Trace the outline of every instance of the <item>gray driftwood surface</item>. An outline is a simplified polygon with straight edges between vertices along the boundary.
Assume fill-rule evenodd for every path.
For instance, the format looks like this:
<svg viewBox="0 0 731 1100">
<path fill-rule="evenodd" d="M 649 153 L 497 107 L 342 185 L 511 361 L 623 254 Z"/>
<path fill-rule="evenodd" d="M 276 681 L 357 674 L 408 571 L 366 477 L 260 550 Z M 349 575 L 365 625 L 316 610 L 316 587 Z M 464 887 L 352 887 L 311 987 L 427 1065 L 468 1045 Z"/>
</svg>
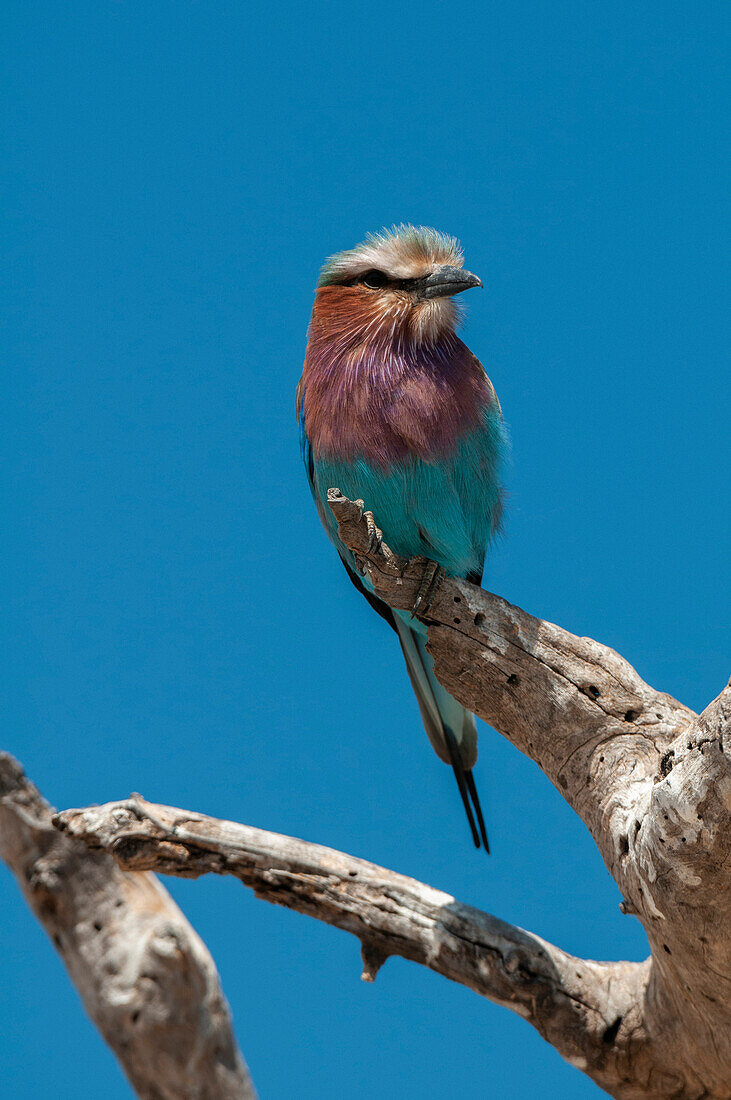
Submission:
<svg viewBox="0 0 731 1100">
<path fill-rule="evenodd" d="M 418 613 L 427 624 L 437 675 L 447 689 L 536 762 L 584 821 L 622 893 L 624 911 L 638 917 L 647 933 L 652 953 L 643 964 L 576 959 L 543 940 L 414 880 L 327 848 L 193 812 L 148 803 L 140 798 L 59 813 L 53 821 L 68 839 L 113 856 L 122 868 L 194 877 L 207 872 L 233 874 L 264 899 L 301 911 L 356 935 L 361 940 L 365 980 L 372 980 L 389 954 L 412 959 L 521 1014 L 565 1058 L 618 1100 L 731 1100 L 731 765 L 729 742 L 731 687 L 727 686 L 700 716 L 643 682 L 631 666 L 612 649 L 549 624 L 464 581 L 442 577 Z M 397 609 L 413 608 L 428 562 L 399 559 L 383 544 L 370 514 L 332 489 L 329 498 L 343 539 L 369 574 L 379 595 Z"/>
<path fill-rule="evenodd" d="M 10 755 L 0 752 L 0 856 L 15 875 L 29 905 L 55 945 L 89 1015 L 116 1056 L 139 1098 L 150 1100 L 255 1100 L 255 1092 L 233 1036 L 230 1015 L 210 953 L 160 882 L 152 874 L 128 874 L 109 856 L 59 833 L 52 825 L 53 810 Z"/>
</svg>

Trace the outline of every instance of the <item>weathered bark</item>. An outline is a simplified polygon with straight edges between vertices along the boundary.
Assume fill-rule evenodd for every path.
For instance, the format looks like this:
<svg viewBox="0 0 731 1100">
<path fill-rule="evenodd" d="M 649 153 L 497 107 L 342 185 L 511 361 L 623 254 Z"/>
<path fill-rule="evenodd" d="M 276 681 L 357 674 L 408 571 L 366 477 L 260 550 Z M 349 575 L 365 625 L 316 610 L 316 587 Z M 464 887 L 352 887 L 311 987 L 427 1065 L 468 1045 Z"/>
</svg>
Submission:
<svg viewBox="0 0 731 1100">
<path fill-rule="evenodd" d="M 228 1009 L 213 960 L 207 949 L 160 882 L 152 874 L 130 874 L 120 870 L 113 859 L 59 833 L 50 822 L 54 812 L 12 757 L 0 752 L 0 855 L 15 875 L 27 902 L 56 946 L 90 1016 L 117 1057 L 139 1098 L 150 1100 L 255 1100 L 255 1093 L 234 1038 Z"/>
<path fill-rule="evenodd" d="M 650 971 L 648 964 L 597 962 L 577 959 L 538 937 L 456 901 L 453 897 L 392 871 L 324 847 L 228 821 L 165 806 L 150 804 L 135 796 L 127 801 L 59 813 L 54 822 L 67 834 L 112 854 L 126 870 L 154 870 L 191 878 L 209 872 L 234 875 L 264 899 L 302 912 L 354 934 L 362 941 L 363 979 L 372 980 L 388 955 L 398 955 L 422 964 L 509 1008 L 528 1020 L 568 1061 L 611 1086 L 628 1056 L 613 1043 L 620 1022 L 642 1033 L 641 1005 Z"/>
<path fill-rule="evenodd" d="M 429 644 L 438 678 L 449 691 L 537 763 L 586 824 L 625 899 L 624 909 L 641 919 L 652 951 L 647 992 L 638 1007 L 642 1026 L 638 1034 L 635 1014 L 620 1020 L 613 1047 L 628 1059 L 614 1088 L 599 1080 L 614 1096 L 691 1099 L 731 1097 L 731 689 L 731 684 L 699 716 L 666 694 L 655 691 L 612 649 L 536 618 L 465 581 L 442 577 L 421 617 L 428 625 Z M 332 489 L 328 497 L 342 538 L 368 572 L 377 593 L 395 608 L 412 609 L 424 575 L 425 561 L 399 559 L 381 541 L 371 515 L 364 512 L 362 502 L 351 502 Z"/>
</svg>

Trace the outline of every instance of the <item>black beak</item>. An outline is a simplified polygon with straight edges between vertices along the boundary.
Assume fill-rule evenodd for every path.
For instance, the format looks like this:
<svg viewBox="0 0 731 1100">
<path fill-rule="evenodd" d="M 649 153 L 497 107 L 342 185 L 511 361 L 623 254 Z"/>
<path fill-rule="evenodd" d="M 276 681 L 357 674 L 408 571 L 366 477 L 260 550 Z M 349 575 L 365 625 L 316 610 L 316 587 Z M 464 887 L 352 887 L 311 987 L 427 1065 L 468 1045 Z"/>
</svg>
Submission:
<svg viewBox="0 0 731 1100">
<path fill-rule="evenodd" d="M 421 296 L 428 299 L 455 295 L 473 287 L 483 287 L 481 279 L 467 270 L 447 265 L 444 265 L 418 282 Z"/>
</svg>

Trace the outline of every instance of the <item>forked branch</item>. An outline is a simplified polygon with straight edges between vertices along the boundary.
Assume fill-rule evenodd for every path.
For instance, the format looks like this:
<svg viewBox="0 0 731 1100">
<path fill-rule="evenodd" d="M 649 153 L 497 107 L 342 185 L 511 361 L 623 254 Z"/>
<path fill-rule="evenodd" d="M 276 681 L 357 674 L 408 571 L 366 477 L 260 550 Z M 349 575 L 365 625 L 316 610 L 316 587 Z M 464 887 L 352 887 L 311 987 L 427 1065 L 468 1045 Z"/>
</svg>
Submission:
<svg viewBox="0 0 731 1100">
<path fill-rule="evenodd" d="M 567 1059 L 619 1100 L 730 1100 L 731 1085 L 731 686 L 699 715 L 649 685 L 612 649 L 536 618 L 465 581 L 443 577 L 417 611 L 426 624 L 437 676 L 447 689 L 537 763 L 586 824 L 623 895 L 625 912 L 636 914 L 647 932 L 652 956 L 642 963 L 580 961 L 537 937 L 401 875 L 317 845 L 139 799 L 60 813 L 54 820 L 67 842 L 85 843 L 101 861 L 112 855 L 125 870 L 195 876 L 208 872 L 234 875 L 261 896 L 350 932 L 361 939 L 365 980 L 371 980 L 388 955 L 399 955 L 426 966 L 521 1014 Z M 398 558 L 378 536 L 373 517 L 333 488 L 328 499 L 344 540 L 380 597 L 397 609 L 412 610 L 430 562 Z"/>
<path fill-rule="evenodd" d="M 570 1062 L 600 1081 L 614 1079 L 617 1060 L 627 1059 L 614 1044 L 619 1021 L 628 1021 L 636 1036 L 643 1029 L 638 1009 L 644 995 L 649 971 L 647 964 L 603 963 L 576 959 L 538 937 L 456 901 L 453 897 L 392 871 L 318 845 L 239 824 L 147 802 L 135 796 L 127 801 L 57 814 L 56 823 L 66 834 L 113 854 L 123 868 L 194 877 L 209 872 L 235 875 L 261 898 L 307 914 L 356 935 L 362 943 L 363 977 L 371 981 L 387 956 L 396 955 L 418 962 L 523 1016 Z"/>
<path fill-rule="evenodd" d="M 255 1092 L 234 1038 L 230 1015 L 211 954 L 159 881 L 152 874 L 127 874 L 110 857 L 59 833 L 51 823 L 53 811 L 11 756 L 0 752 L 0 856 L 15 875 L 29 905 L 58 950 L 89 1015 L 117 1057 L 138 1096 L 146 1100 L 255 1100 Z"/>
</svg>

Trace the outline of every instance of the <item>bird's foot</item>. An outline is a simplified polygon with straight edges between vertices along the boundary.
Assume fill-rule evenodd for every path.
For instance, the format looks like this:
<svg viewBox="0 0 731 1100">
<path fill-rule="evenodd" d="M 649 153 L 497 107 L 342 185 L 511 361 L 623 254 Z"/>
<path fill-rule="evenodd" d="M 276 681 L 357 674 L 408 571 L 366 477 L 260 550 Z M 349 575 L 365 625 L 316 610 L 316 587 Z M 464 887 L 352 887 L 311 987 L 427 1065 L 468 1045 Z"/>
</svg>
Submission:
<svg viewBox="0 0 731 1100">
<path fill-rule="evenodd" d="M 418 615 L 424 617 L 427 613 L 444 574 L 442 568 L 436 563 L 432 561 L 427 561 L 411 614 L 412 619 Z"/>
<path fill-rule="evenodd" d="M 364 511 L 364 517 L 367 524 L 369 539 L 368 545 L 365 552 L 369 556 L 374 550 L 378 550 L 382 544 L 382 534 L 380 530 L 377 526 L 372 511 Z"/>
<path fill-rule="evenodd" d="M 356 501 L 360 508 L 360 518 L 365 519 L 368 533 L 368 542 L 364 550 L 360 553 L 353 553 L 359 574 L 364 577 L 370 574 L 370 565 L 368 558 L 372 553 L 380 548 L 383 542 L 382 533 L 377 526 L 372 512 L 364 510 L 362 501 Z"/>
</svg>

